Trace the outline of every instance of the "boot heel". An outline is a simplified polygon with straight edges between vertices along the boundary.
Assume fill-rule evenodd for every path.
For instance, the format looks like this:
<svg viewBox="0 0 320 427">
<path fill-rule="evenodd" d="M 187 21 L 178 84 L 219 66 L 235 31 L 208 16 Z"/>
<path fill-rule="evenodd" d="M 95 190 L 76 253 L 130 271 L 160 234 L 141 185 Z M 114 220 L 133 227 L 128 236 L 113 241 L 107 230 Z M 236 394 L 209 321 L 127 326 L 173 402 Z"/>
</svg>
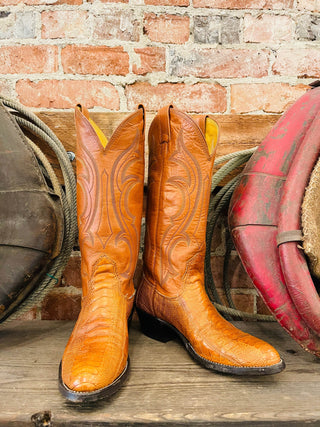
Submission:
<svg viewBox="0 0 320 427">
<path fill-rule="evenodd" d="M 140 322 L 142 332 L 147 336 L 158 341 L 165 343 L 171 340 L 176 338 L 176 334 L 174 332 L 171 328 L 167 326 L 165 322 L 152 316 L 140 309 L 136 308 Z"/>
</svg>

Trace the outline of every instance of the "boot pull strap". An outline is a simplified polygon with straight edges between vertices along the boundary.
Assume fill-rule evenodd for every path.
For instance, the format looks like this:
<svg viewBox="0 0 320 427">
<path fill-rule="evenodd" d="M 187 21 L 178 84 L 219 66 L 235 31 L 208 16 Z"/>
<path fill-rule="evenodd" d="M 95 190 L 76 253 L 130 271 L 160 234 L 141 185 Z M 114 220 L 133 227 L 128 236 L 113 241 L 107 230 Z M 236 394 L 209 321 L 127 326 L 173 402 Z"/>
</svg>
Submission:
<svg viewBox="0 0 320 427">
<path fill-rule="evenodd" d="M 77 104 L 76 107 L 89 121 L 89 116 L 90 118 L 88 110 L 82 105 L 81 104 Z"/>
<path fill-rule="evenodd" d="M 203 115 L 199 116 L 197 116 L 193 117 L 194 120 L 202 132 L 204 136 L 205 135 L 206 123 L 206 118 L 209 116 Z"/>
<path fill-rule="evenodd" d="M 160 120 L 161 141 L 161 143 L 168 143 L 170 139 L 170 109 L 173 108 L 173 105 L 168 105 L 168 106 L 161 108 L 158 112 L 158 116 Z"/>
</svg>

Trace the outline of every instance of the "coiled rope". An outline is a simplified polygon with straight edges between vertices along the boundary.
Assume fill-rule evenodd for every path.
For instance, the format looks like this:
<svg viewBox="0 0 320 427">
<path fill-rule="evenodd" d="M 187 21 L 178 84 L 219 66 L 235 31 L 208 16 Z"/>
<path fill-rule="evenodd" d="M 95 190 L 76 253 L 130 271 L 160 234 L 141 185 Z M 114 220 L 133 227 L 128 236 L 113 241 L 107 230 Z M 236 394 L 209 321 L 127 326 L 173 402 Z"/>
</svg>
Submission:
<svg viewBox="0 0 320 427">
<path fill-rule="evenodd" d="M 20 104 L 4 97 L 0 95 L 0 101 L 5 106 L 10 109 L 16 121 L 21 128 L 29 130 L 33 134 L 42 139 L 54 152 L 59 162 L 63 177 L 64 185 L 60 185 L 54 170 L 47 159 L 45 155 L 37 145 L 28 138 L 26 138 L 34 152 L 42 168 L 45 175 L 51 184 L 55 192 L 60 196 L 62 204 L 64 216 L 64 237 L 61 252 L 50 264 L 48 270 L 38 285 L 18 307 L 2 324 L 4 324 L 22 315 L 41 302 L 45 296 L 57 283 L 68 261 L 72 251 L 77 232 L 76 199 L 76 183 L 74 174 L 69 157 L 61 142 L 48 126 L 43 123 L 37 116 Z"/>
<path fill-rule="evenodd" d="M 266 321 L 274 321 L 273 316 L 253 313 L 248 313 L 237 309 L 232 298 L 230 282 L 228 276 L 230 255 L 233 247 L 231 237 L 228 228 L 225 234 L 226 238 L 226 250 L 224 258 L 223 275 L 223 287 L 227 302 L 230 307 L 223 305 L 218 293 L 213 279 L 211 267 L 211 246 L 214 230 L 220 215 L 225 211 L 229 204 L 233 192 L 240 179 L 240 174 L 234 176 L 234 170 L 247 162 L 255 151 L 257 147 L 237 152 L 236 152 L 217 158 L 215 162 L 215 166 L 222 164 L 224 165 L 213 175 L 211 189 L 211 199 L 210 201 L 207 225 L 206 242 L 205 269 L 205 283 L 207 292 L 211 300 L 217 309 L 228 319 L 242 319 Z M 223 187 L 219 189 L 219 184 L 229 176 L 229 180 Z"/>
</svg>

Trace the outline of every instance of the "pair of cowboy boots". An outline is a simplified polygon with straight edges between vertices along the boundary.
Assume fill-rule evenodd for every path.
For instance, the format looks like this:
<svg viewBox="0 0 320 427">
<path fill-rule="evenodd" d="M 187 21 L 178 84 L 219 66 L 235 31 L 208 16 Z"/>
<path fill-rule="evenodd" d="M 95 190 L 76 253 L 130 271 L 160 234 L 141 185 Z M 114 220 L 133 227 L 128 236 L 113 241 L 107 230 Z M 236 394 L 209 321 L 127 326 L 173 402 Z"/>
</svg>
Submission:
<svg viewBox="0 0 320 427">
<path fill-rule="evenodd" d="M 83 107 L 77 106 L 75 114 L 78 144 L 77 151 L 77 200 L 80 249 L 82 254 L 81 268 L 83 291 L 81 312 L 65 350 L 60 368 L 60 391 L 69 400 L 77 402 L 90 402 L 107 397 L 116 392 L 127 377 L 129 368 L 128 345 L 128 326 L 135 302 L 142 330 L 146 335 L 164 342 L 178 336 L 191 356 L 206 368 L 223 373 L 257 375 L 279 373 L 284 367 L 284 363 L 274 348 L 268 344 L 240 331 L 219 315 L 209 300 L 204 287 L 205 235 L 213 165 L 218 135 L 218 125 L 208 116 L 192 118 L 172 106 L 162 108 L 151 123 L 149 134 L 149 171 L 143 277 L 135 298 L 133 276 L 137 262 L 143 201 L 144 171 L 144 143 L 145 115 L 142 105 L 121 124 L 108 141 Z"/>
</svg>

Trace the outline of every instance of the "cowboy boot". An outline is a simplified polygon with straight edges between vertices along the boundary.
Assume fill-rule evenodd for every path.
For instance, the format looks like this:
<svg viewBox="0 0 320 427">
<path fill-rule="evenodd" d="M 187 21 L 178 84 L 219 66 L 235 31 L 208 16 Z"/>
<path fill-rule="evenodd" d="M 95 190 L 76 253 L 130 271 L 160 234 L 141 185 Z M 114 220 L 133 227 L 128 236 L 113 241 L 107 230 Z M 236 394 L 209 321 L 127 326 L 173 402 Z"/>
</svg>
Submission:
<svg viewBox="0 0 320 427">
<path fill-rule="evenodd" d="M 149 137 L 149 174 L 143 278 L 137 292 L 136 305 L 143 332 L 150 337 L 165 342 L 177 336 L 181 339 L 187 350 L 196 361 L 211 370 L 238 375 L 250 374 L 257 375 L 278 373 L 285 367 L 284 363 L 274 348 L 268 344 L 237 329 L 218 314 L 205 292 L 204 281 L 205 238 L 207 217 L 211 185 L 211 179 L 218 133 L 217 124 L 209 117 L 200 117 L 197 122 L 174 107 L 170 106 L 160 110 L 150 126 Z"/>
<path fill-rule="evenodd" d="M 88 111 L 79 105 L 75 112 L 75 118 L 77 134 L 77 201 L 79 236 L 79 243 L 82 256 L 81 265 L 82 288 L 83 292 L 81 311 L 64 353 L 60 367 L 60 391 L 68 400 L 76 402 L 89 402 L 108 397 L 117 391 L 128 375 L 129 364 L 128 349 L 128 320 L 132 312 L 135 292 L 133 282 L 133 277 L 138 255 L 143 199 L 144 171 L 144 111 L 142 106 L 119 125 L 109 141 L 97 126 L 89 117 Z"/>
</svg>

